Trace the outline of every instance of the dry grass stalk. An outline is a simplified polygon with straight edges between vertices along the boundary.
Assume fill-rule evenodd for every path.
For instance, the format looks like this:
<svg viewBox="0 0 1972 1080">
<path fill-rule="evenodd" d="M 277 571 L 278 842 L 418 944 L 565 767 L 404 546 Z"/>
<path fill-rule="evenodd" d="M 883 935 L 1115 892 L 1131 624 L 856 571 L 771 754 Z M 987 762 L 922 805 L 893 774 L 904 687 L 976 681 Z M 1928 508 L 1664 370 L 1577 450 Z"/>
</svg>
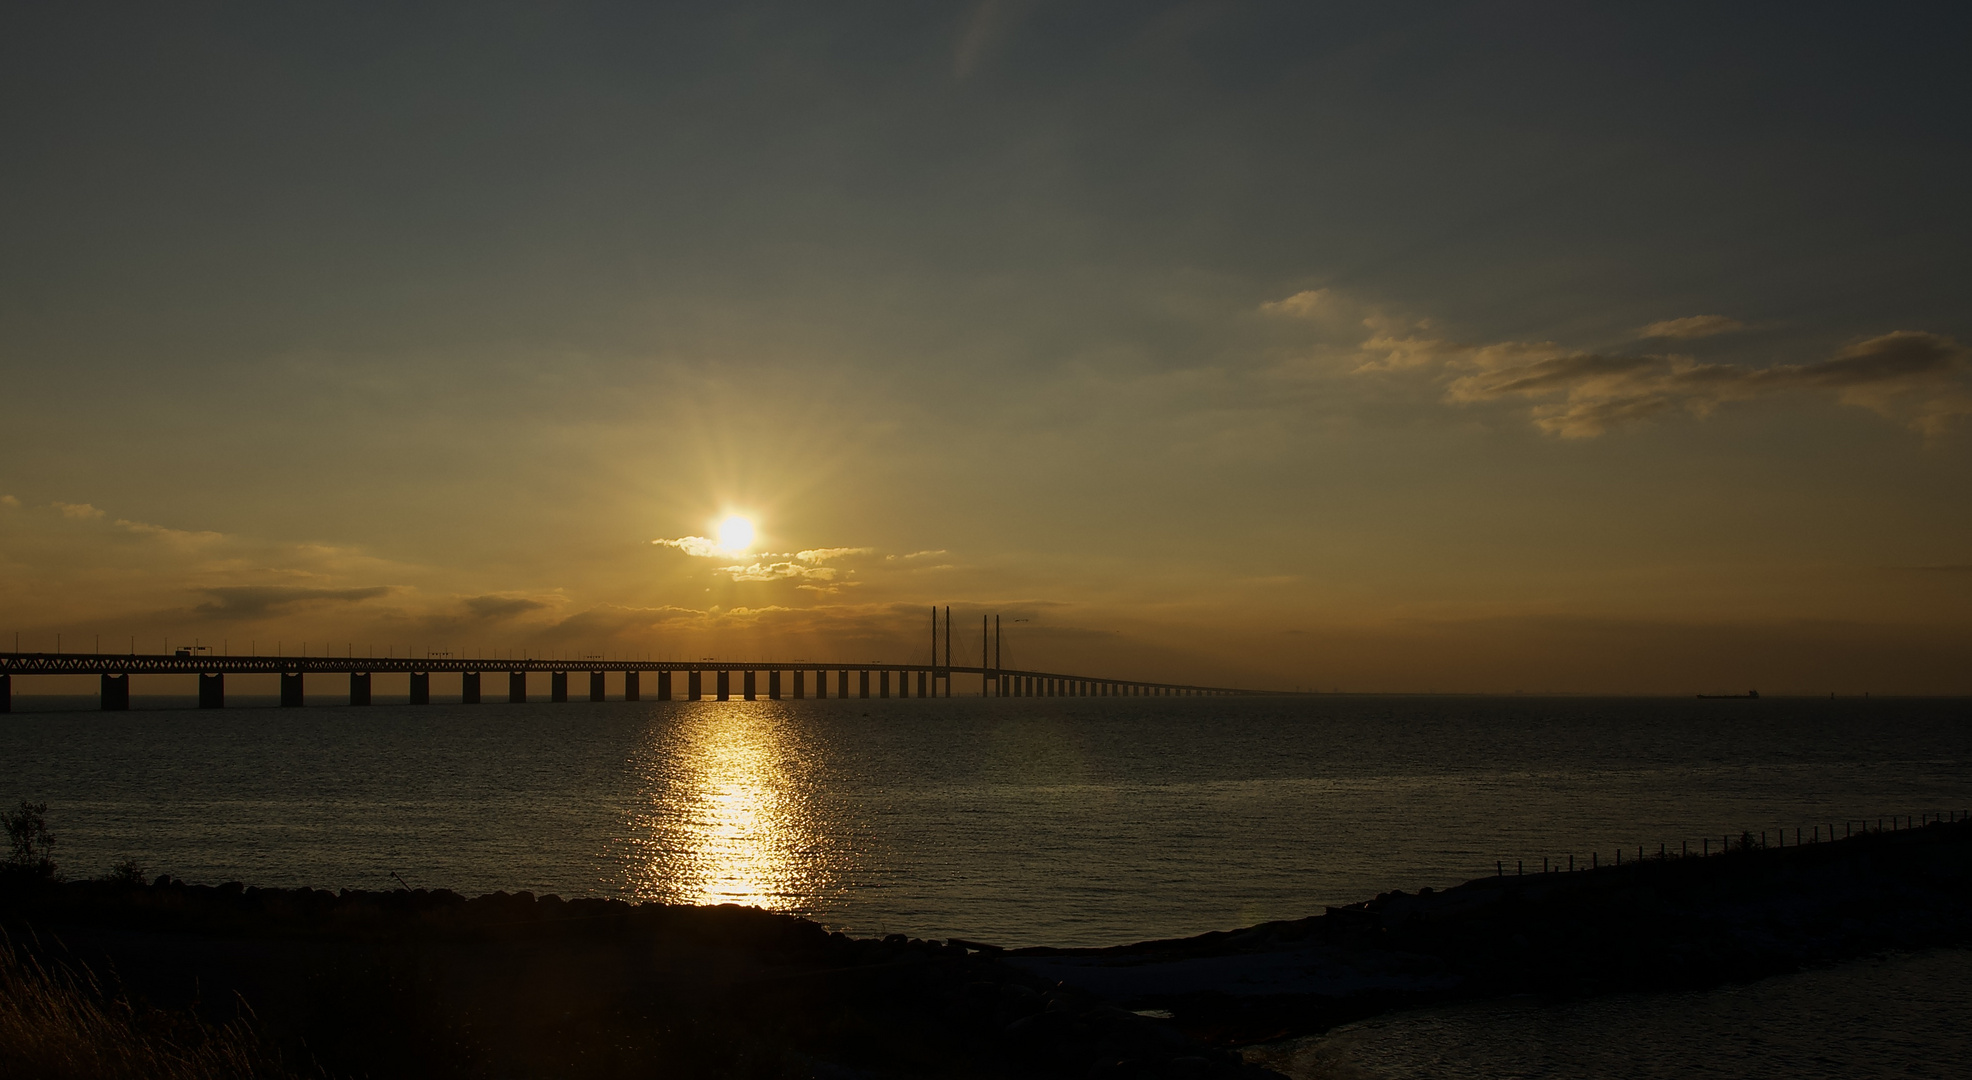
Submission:
<svg viewBox="0 0 1972 1080">
<path fill-rule="evenodd" d="M 0 1075 L 15 1080 L 136 1080 L 225 1080 L 287 1076 L 243 1022 L 215 1026 L 185 1014 L 138 1009 L 122 998 L 106 995 L 92 975 L 60 966 L 49 967 L 0 936 Z"/>
</svg>

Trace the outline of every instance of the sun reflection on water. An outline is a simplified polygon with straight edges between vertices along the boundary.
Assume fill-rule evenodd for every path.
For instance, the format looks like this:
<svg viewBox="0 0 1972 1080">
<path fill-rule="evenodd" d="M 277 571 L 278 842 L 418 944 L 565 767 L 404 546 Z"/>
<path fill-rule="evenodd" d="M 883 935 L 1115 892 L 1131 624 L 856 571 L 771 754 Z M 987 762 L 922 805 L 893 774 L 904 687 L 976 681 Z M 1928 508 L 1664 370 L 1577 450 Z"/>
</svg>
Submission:
<svg viewBox="0 0 1972 1080">
<path fill-rule="evenodd" d="M 785 911 L 813 911 L 833 876 L 826 845 L 817 834 L 802 746 L 789 717 L 777 707 L 758 703 L 731 702 L 690 705 L 654 727 L 642 768 L 645 799 L 631 828 L 646 847 L 633 887 L 639 897 L 673 903 L 706 904 L 734 903 Z"/>
</svg>

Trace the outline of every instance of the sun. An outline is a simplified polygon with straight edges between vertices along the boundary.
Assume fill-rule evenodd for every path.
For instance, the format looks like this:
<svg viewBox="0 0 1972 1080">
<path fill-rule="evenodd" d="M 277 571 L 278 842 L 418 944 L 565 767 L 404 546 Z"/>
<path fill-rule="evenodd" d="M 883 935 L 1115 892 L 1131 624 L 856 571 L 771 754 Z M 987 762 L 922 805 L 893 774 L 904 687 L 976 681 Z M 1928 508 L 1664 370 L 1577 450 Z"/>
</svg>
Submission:
<svg viewBox="0 0 1972 1080">
<path fill-rule="evenodd" d="M 749 551 L 755 540 L 756 531 L 753 522 L 745 516 L 732 513 L 717 524 L 717 539 L 720 549 L 729 553 L 742 554 Z"/>
</svg>

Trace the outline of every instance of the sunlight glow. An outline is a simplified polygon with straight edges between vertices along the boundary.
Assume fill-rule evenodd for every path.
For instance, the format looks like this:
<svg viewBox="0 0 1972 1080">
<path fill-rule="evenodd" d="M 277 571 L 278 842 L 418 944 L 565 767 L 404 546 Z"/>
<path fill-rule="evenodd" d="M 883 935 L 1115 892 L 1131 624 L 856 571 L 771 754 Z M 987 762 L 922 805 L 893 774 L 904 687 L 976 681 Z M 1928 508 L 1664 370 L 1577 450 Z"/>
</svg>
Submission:
<svg viewBox="0 0 1972 1080">
<path fill-rule="evenodd" d="M 724 519 L 717 525 L 717 539 L 721 550 L 735 554 L 744 554 L 750 551 L 755 539 L 755 527 L 751 520 L 741 515 L 731 514 Z"/>
</svg>

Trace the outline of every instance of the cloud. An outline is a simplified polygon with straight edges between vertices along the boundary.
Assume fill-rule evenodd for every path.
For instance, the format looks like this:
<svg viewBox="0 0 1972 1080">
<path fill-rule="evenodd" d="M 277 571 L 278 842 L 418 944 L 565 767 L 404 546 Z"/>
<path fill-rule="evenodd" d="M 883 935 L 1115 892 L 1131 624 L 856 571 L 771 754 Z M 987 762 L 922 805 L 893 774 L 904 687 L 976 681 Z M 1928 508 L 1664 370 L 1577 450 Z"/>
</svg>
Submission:
<svg viewBox="0 0 1972 1080">
<path fill-rule="evenodd" d="M 1637 333 L 1640 339 L 1652 339 L 1657 338 L 1683 340 L 1704 338 L 1743 330 L 1747 327 L 1743 322 L 1723 315 L 1701 315 L 1657 321 L 1643 328 Z"/>
<path fill-rule="evenodd" d="M 354 603 L 387 595 L 394 591 L 388 586 L 340 589 L 331 589 L 277 586 L 204 587 L 198 591 L 212 597 L 211 601 L 199 605 L 196 609 L 200 613 L 238 618 L 255 618 L 285 613 L 300 605 L 331 603 Z"/>
<path fill-rule="evenodd" d="M 115 527 L 132 534 L 182 548 L 206 545 L 226 539 L 224 534 L 211 531 L 195 531 L 179 530 L 148 523 L 117 519 L 114 523 Z"/>
<path fill-rule="evenodd" d="M 874 554 L 874 548 L 845 546 L 809 549 L 791 553 L 762 552 L 751 556 L 752 562 L 718 567 L 718 572 L 729 574 L 734 581 L 769 581 L 800 579 L 828 582 L 836 577 L 837 569 L 822 564 L 850 557 Z M 723 550 L 713 541 L 702 537 L 688 536 L 675 539 L 655 539 L 652 544 L 674 547 L 690 556 L 712 558 L 731 558 L 740 553 Z"/>
<path fill-rule="evenodd" d="M 471 616 L 480 620 L 488 621 L 512 618 L 525 613 L 544 609 L 551 606 L 544 602 L 530 598 L 498 595 L 483 595 L 465 598 L 461 602 Z"/>
<path fill-rule="evenodd" d="M 1261 303 L 1260 310 L 1267 315 L 1294 318 L 1326 319 L 1353 315 L 1352 307 L 1330 289 L 1324 288 L 1299 292 L 1280 300 Z"/>
<path fill-rule="evenodd" d="M 77 504 L 56 502 L 52 504 L 64 517 L 75 520 L 90 520 L 99 519 L 104 516 L 104 511 L 89 504 Z"/>
<path fill-rule="evenodd" d="M 731 554 L 722 550 L 716 541 L 698 536 L 686 536 L 674 539 L 655 539 L 650 542 L 654 545 L 667 546 L 675 548 L 690 556 L 697 557 L 718 557 Z"/>
<path fill-rule="evenodd" d="M 867 547 L 834 547 L 805 550 L 780 557 L 785 561 L 770 562 L 758 560 L 746 565 L 732 565 L 719 568 L 720 572 L 729 573 L 734 581 L 770 581 L 790 579 L 802 579 L 827 583 L 836 580 L 837 568 L 820 564 L 847 557 L 872 554 L 875 549 Z M 775 558 L 774 553 L 761 553 L 767 558 Z M 833 586 L 816 591 L 835 591 Z"/>
<path fill-rule="evenodd" d="M 785 561 L 772 563 L 755 562 L 748 565 L 736 565 L 720 567 L 720 572 L 729 573 L 734 581 L 769 581 L 793 578 L 799 578 L 829 581 L 835 578 L 837 571 L 833 567 L 805 565 L 801 562 Z"/>
<path fill-rule="evenodd" d="M 22 504 L 18 498 L 10 494 L 8 495 L 0 495 L 0 507 L 11 509 L 19 508 Z"/>
<path fill-rule="evenodd" d="M 873 554 L 874 549 L 867 547 L 834 547 L 806 550 L 795 553 L 794 557 L 804 562 L 819 563 L 848 556 Z"/>
<path fill-rule="evenodd" d="M 1413 336 L 1399 337 L 1382 333 L 1366 340 L 1359 346 L 1356 372 L 1409 370 L 1445 363 L 1466 351 L 1466 347 L 1450 341 Z"/>
<path fill-rule="evenodd" d="M 1372 304 L 1330 289 L 1305 290 L 1280 300 L 1261 304 L 1259 310 L 1266 315 L 1319 325 L 1318 335 L 1329 340 L 1295 356 L 1282 370 L 1282 374 L 1305 374 L 1312 370 L 1331 370 L 1339 361 L 1357 372 L 1400 371 L 1431 367 L 1448 361 L 1468 348 L 1460 343 L 1430 336 L 1433 320 L 1399 318 Z M 1356 337 L 1366 329 L 1368 338 Z"/>
<path fill-rule="evenodd" d="M 1444 400 L 1459 405 L 1518 399 L 1530 403 L 1530 417 L 1538 428 L 1565 438 L 1593 437 L 1626 423 L 1676 411 L 1703 417 L 1728 403 L 1802 392 L 1828 394 L 1842 404 L 1864 408 L 1935 438 L 1972 411 L 1972 387 L 1966 378 L 1970 351 L 1952 338 L 1920 331 L 1897 331 L 1858 342 L 1823 360 L 1756 367 L 1699 361 L 1689 355 L 1604 353 L 1570 349 L 1556 343 L 1512 341 L 1477 346 L 1428 335 L 1429 321 L 1404 324 L 1368 308 L 1362 322 L 1373 332 L 1349 351 L 1322 354 L 1352 364 L 1355 375 L 1412 373 L 1432 376 L 1442 385 Z M 1646 326 L 1645 336 L 1694 338 L 1741 328 L 1743 324 L 1723 316 L 1695 316 Z M 1328 302 L 1325 290 L 1297 295 L 1264 307 L 1292 311 L 1313 310 Z"/>
<path fill-rule="evenodd" d="M 1958 418 L 1972 413 L 1972 396 L 1963 383 L 1968 350 L 1947 336 L 1900 330 L 1858 343 L 1823 361 L 1758 368 L 1699 362 L 1685 356 L 1626 356 L 1567 351 L 1551 344 L 1508 343 L 1468 351 L 1448 363 L 1447 401 L 1469 403 L 1515 398 L 1536 402 L 1531 413 L 1538 428 L 1567 438 L 1594 437 L 1615 426 L 1673 410 L 1704 417 L 1722 404 L 1797 391 L 1830 391 L 1841 403 L 1861 407 L 1930 435 L 1940 434 Z"/>
</svg>

